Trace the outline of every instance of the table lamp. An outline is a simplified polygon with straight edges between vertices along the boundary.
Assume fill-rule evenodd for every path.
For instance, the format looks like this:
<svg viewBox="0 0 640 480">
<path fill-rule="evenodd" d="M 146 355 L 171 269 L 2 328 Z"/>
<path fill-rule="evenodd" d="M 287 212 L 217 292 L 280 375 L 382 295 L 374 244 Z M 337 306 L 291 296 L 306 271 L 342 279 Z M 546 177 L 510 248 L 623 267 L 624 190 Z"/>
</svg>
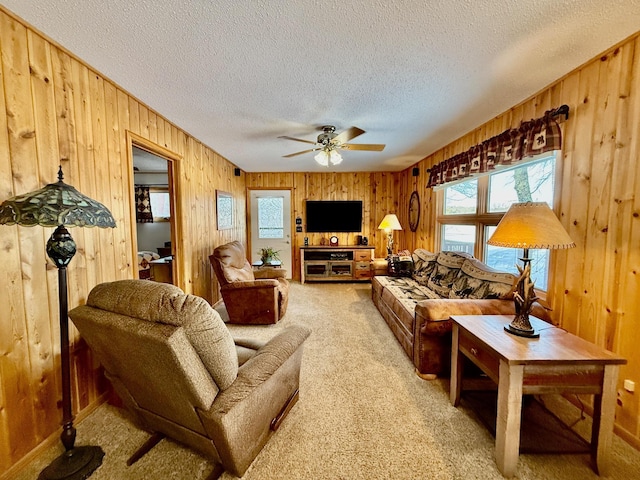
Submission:
<svg viewBox="0 0 640 480">
<path fill-rule="evenodd" d="M 392 254 L 393 242 L 393 230 L 402 230 L 399 220 L 395 214 L 387 214 L 379 225 L 378 229 L 384 230 L 387 235 L 387 249 L 388 255 L 390 258 Z"/>
<path fill-rule="evenodd" d="M 525 337 L 538 337 L 539 333 L 534 331 L 529 320 L 529 313 L 533 304 L 537 298 L 534 289 L 534 285 L 530 278 L 531 262 L 529 255 L 529 249 L 562 249 L 575 247 L 575 243 L 571 239 L 550 207 L 544 202 L 514 203 L 503 217 L 487 244 L 502 247 L 523 249 L 523 255 L 520 259 L 523 263 L 523 267 L 517 266 L 520 274 L 514 289 L 514 298 L 516 314 L 511 324 L 505 327 L 506 332 Z"/>
<path fill-rule="evenodd" d="M 65 452 L 57 458 L 40 473 L 39 480 L 72 478 L 77 479 L 86 478 L 101 465 L 104 452 L 99 446 L 83 446 L 74 448 L 76 432 L 73 422 L 70 375 L 70 365 L 68 323 L 68 297 L 66 268 L 76 252 L 76 245 L 65 226 L 92 227 L 115 227 L 115 221 L 109 210 L 102 204 L 83 195 L 73 187 L 63 182 L 62 167 L 58 173 L 58 182 L 47 185 L 39 190 L 7 199 L 0 206 L 0 224 L 11 225 L 57 227 L 47 242 L 46 252 L 58 269 L 59 322 L 60 326 L 62 395 L 62 407 L 63 411 L 61 441 L 65 448 Z"/>
</svg>

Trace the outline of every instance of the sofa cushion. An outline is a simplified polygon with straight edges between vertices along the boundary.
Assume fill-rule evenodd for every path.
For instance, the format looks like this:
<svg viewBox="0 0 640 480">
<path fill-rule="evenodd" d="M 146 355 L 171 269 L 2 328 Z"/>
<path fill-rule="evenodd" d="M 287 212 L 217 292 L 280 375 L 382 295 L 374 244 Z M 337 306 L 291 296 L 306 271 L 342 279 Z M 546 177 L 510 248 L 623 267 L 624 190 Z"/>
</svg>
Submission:
<svg viewBox="0 0 640 480">
<path fill-rule="evenodd" d="M 419 301 L 430 299 L 440 298 L 437 294 L 430 290 L 429 288 L 419 284 L 410 278 L 404 277 L 394 277 L 386 276 L 384 277 L 376 277 L 379 284 L 383 287 L 382 298 L 387 298 L 387 296 L 391 296 L 402 299 L 410 299 L 415 303 Z"/>
<path fill-rule="evenodd" d="M 427 286 L 429 278 L 435 268 L 438 255 L 439 254 L 430 252 L 424 249 L 416 249 L 412 255 L 414 265 L 412 277 L 415 281 L 422 285 Z"/>
<path fill-rule="evenodd" d="M 379 276 L 374 278 L 373 285 L 373 290 L 377 293 L 384 303 L 390 307 L 404 327 L 409 332 L 413 332 L 413 326 L 415 315 L 415 309 L 418 302 L 429 299 L 439 298 L 436 294 L 426 287 L 418 284 L 410 278 L 402 277 Z"/>
<path fill-rule="evenodd" d="M 414 328 L 415 309 L 418 302 L 410 298 L 397 298 L 386 289 L 383 292 L 383 297 L 382 301 L 393 311 L 398 320 L 403 326 L 406 332 L 413 332 Z"/>
<path fill-rule="evenodd" d="M 466 259 L 463 264 L 452 286 L 449 294 L 449 298 L 454 299 L 500 299 L 512 297 L 512 288 L 517 278 L 513 274 L 498 271 L 489 267 L 485 264 L 476 259 Z"/>
<path fill-rule="evenodd" d="M 472 258 L 472 255 L 462 252 L 443 251 L 438 254 L 435 266 L 428 280 L 427 286 L 442 298 L 449 298 L 449 294 L 451 287 L 457 276 L 465 260 Z"/>
</svg>

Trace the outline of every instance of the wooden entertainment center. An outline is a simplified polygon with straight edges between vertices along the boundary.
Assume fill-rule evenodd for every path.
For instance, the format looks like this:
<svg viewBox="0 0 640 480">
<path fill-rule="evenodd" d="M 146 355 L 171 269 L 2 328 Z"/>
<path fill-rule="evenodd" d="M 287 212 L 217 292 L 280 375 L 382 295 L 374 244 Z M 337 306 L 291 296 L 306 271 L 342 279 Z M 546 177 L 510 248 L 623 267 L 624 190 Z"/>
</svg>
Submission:
<svg viewBox="0 0 640 480">
<path fill-rule="evenodd" d="M 375 247 L 371 246 L 358 245 L 356 246 L 311 246 L 301 247 L 301 283 L 308 281 L 370 281 L 370 267 Z"/>
</svg>

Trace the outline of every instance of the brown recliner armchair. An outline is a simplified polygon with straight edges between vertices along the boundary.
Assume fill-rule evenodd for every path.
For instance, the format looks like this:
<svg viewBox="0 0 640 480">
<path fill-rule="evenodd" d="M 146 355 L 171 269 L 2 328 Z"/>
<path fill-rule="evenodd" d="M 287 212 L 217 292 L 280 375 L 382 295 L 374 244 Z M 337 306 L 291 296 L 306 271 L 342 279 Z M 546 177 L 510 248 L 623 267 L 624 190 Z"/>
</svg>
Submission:
<svg viewBox="0 0 640 480">
<path fill-rule="evenodd" d="M 69 316 L 103 367 L 116 392 L 141 426 L 155 434 L 128 461 L 129 465 L 138 459 L 166 435 L 199 451 L 212 460 L 216 466 L 210 478 L 217 478 L 224 470 L 241 477 L 298 398 L 299 376 L 304 342 L 311 331 L 304 326 L 290 326 L 266 343 L 246 342 L 238 346 L 217 312 L 202 298 L 185 294 L 178 288 L 172 285 L 142 280 L 122 280 L 98 285 L 89 294 L 86 305 L 77 307 L 69 312 Z"/>
<path fill-rule="evenodd" d="M 246 258 L 244 246 L 238 240 L 217 247 L 209 258 L 220 286 L 221 293 L 229 318 L 229 323 L 252 324 L 274 324 L 283 317 L 286 311 L 288 302 L 289 283 L 285 278 L 287 270 L 271 268 L 254 272 L 252 266 Z"/>
</svg>

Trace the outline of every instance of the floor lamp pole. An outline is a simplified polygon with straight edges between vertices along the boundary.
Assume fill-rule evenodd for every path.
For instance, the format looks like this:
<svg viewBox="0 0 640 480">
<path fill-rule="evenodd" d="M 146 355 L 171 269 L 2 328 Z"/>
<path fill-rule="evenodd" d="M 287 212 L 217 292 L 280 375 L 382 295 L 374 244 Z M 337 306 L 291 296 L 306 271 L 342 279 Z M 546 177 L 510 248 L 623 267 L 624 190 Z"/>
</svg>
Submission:
<svg viewBox="0 0 640 480">
<path fill-rule="evenodd" d="M 64 226 L 60 225 L 56 229 L 47 243 L 46 252 L 58 269 L 59 316 L 61 351 L 62 403 L 63 411 L 61 441 L 65 448 L 65 452 L 57 458 L 39 474 L 38 480 L 60 480 L 64 479 L 83 480 L 90 476 L 93 471 L 101 465 L 104 454 L 103 450 L 97 446 L 85 446 L 74 448 L 76 433 L 73 421 L 70 374 L 70 364 L 68 310 L 67 266 L 76 252 L 76 245 L 68 231 Z"/>
<path fill-rule="evenodd" d="M 73 424 L 73 418 L 71 396 L 70 369 L 69 335 L 68 322 L 68 301 L 67 278 L 67 270 L 66 266 L 60 266 L 58 270 L 59 304 L 59 314 L 61 353 L 62 395 L 62 424 L 63 430 L 61 434 L 61 441 L 67 451 L 74 447 L 76 435 L 76 430 Z"/>
</svg>

